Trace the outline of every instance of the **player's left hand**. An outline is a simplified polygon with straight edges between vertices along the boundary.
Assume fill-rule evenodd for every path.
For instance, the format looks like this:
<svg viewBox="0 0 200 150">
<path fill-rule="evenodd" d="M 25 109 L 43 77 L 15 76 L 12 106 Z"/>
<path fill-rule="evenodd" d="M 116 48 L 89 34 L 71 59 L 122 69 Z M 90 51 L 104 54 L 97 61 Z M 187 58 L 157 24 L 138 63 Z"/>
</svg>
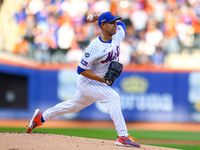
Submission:
<svg viewBox="0 0 200 150">
<path fill-rule="evenodd" d="M 105 80 L 107 85 L 110 86 L 111 86 L 116 78 L 121 74 L 123 67 L 124 66 L 120 63 L 115 61 L 112 61 L 110 64 L 110 65 L 107 72 L 106 73 L 104 77 Z"/>
</svg>

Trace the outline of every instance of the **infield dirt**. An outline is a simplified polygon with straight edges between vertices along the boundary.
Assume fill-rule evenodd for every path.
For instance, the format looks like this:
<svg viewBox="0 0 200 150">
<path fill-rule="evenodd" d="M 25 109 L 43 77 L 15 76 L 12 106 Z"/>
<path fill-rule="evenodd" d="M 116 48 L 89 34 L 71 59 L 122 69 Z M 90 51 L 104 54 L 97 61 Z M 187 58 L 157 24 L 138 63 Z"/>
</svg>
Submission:
<svg viewBox="0 0 200 150">
<path fill-rule="evenodd" d="M 174 150 L 176 149 L 167 148 L 152 146 L 142 145 L 141 148 L 126 147 L 118 146 L 115 145 L 113 140 L 108 140 L 96 139 L 86 138 L 71 136 L 59 135 L 55 134 L 39 133 L 32 133 L 12 132 L 1 132 L 0 135 L 0 149 L 3 150 L 129 150 L 127 149 L 134 150 Z"/>
</svg>

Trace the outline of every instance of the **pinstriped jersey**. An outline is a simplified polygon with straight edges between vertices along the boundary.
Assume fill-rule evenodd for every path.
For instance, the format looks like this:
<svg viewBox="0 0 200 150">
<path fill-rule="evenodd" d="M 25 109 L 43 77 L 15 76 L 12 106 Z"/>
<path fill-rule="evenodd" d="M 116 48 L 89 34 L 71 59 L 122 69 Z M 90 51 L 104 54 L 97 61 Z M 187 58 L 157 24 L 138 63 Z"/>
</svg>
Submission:
<svg viewBox="0 0 200 150">
<path fill-rule="evenodd" d="M 112 36 L 112 40 L 104 42 L 105 41 L 102 41 L 100 36 L 93 40 L 90 44 L 86 49 L 83 56 L 82 55 L 81 61 L 80 61 L 78 66 L 83 69 L 85 70 L 89 69 L 95 74 L 101 77 L 104 77 L 106 72 L 107 72 L 109 65 L 111 61 L 119 61 L 120 47 L 120 43 L 125 37 L 125 27 L 124 23 L 120 22 L 117 22 L 117 27 L 116 32 L 117 33 Z M 81 78 L 84 80 L 92 80 L 80 75 L 79 78 Z M 122 27 L 123 25 L 124 27 L 124 28 Z"/>
</svg>

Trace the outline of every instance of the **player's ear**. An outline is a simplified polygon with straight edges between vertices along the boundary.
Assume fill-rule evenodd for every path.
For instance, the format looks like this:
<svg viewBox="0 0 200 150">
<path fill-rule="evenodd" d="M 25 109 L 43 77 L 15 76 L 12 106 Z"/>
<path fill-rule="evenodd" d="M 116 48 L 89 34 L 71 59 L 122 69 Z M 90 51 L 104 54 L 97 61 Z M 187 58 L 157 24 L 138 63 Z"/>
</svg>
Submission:
<svg viewBox="0 0 200 150">
<path fill-rule="evenodd" d="M 106 24 L 102 23 L 100 27 L 101 27 L 101 30 L 105 25 Z"/>
<path fill-rule="evenodd" d="M 104 24 L 101 24 L 100 27 L 102 30 L 102 25 Z"/>
</svg>

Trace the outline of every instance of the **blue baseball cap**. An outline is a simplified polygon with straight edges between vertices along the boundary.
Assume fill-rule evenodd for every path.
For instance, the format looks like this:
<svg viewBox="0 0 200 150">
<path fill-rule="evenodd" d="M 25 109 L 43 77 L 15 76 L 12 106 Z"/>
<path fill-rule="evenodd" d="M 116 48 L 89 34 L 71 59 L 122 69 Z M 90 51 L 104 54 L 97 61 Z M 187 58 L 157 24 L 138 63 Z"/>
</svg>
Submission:
<svg viewBox="0 0 200 150">
<path fill-rule="evenodd" d="M 98 21 L 99 26 L 101 26 L 102 23 L 113 22 L 111 21 L 119 20 L 122 18 L 120 17 L 116 17 L 111 14 L 111 12 L 105 12 L 103 13 L 99 16 Z"/>
</svg>

